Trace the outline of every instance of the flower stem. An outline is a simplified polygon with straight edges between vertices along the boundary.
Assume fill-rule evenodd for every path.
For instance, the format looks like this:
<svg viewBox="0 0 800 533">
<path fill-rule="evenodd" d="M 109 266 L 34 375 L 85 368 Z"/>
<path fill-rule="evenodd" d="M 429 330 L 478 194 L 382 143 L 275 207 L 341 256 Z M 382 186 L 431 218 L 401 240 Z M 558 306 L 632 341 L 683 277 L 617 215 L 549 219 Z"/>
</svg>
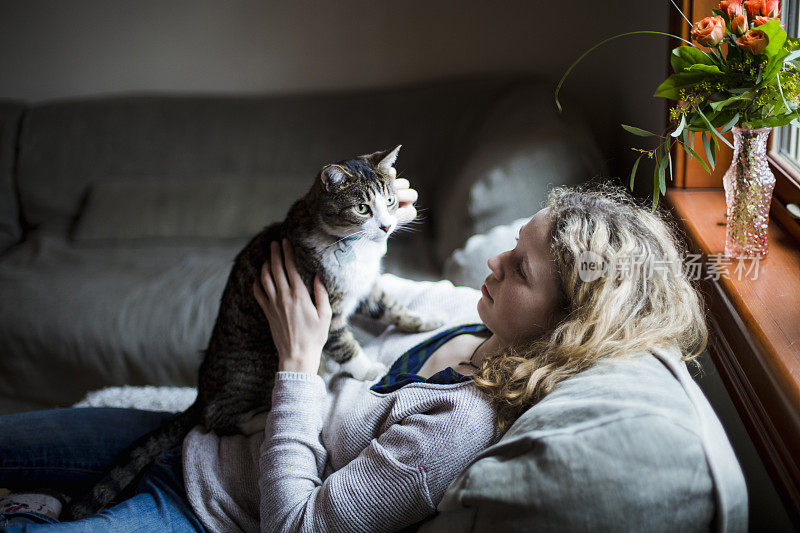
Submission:
<svg viewBox="0 0 800 533">
<path fill-rule="evenodd" d="M 593 46 L 586 51 L 577 59 L 569 67 L 557 84 L 554 95 L 556 105 L 558 109 L 559 113 L 563 112 L 558 96 L 566 78 L 570 73 L 585 56 L 604 44 L 618 38 L 630 35 L 643 34 L 650 34 L 661 35 L 676 38 L 696 48 L 700 49 L 689 41 L 679 36 L 663 32 L 648 30 L 638 30 L 640 31 L 627 32 L 610 37 Z M 705 51 L 704 54 L 708 55 Z"/>
</svg>

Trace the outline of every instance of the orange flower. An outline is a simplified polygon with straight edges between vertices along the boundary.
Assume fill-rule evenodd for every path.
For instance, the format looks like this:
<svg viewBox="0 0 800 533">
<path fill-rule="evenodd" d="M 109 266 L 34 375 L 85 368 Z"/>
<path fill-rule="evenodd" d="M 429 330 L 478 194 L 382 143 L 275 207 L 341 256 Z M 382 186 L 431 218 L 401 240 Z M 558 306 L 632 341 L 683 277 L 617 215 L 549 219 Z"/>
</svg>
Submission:
<svg viewBox="0 0 800 533">
<path fill-rule="evenodd" d="M 719 9 L 727 14 L 730 19 L 734 19 L 735 17 L 742 14 L 742 0 L 721 0 L 719 5 Z"/>
<path fill-rule="evenodd" d="M 766 34 L 760 30 L 750 29 L 736 41 L 739 46 L 751 54 L 756 55 L 763 53 L 769 42 L 769 39 Z"/>
<path fill-rule="evenodd" d="M 778 17 L 774 17 L 756 16 L 754 20 L 754 26 L 759 26 L 765 24 L 774 20 L 780 20 L 780 18 Z M 782 27 L 785 27 L 785 24 L 781 24 Z"/>
<path fill-rule="evenodd" d="M 719 44 L 723 39 L 725 31 L 725 24 L 724 19 L 719 15 L 714 17 L 707 17 L 695 23 L 692 28 L 691 32 L 691 36 L 698 44 L 709 47 L 713 47 Z"/>
<path fill-rule="evenodd" d="M 744 0 L 743 5 L 751 19 L 753 19 L 757 16 L 774 17 L 780 17 L 780 0 Z"/>
<path fill-rule="evenodd" d="M 742 13 L 733 18 L 731 22 L 731 32 L 740 35 L 744 33 L 748 30 L 748 23 L 746 15 Z"/>
</svg>

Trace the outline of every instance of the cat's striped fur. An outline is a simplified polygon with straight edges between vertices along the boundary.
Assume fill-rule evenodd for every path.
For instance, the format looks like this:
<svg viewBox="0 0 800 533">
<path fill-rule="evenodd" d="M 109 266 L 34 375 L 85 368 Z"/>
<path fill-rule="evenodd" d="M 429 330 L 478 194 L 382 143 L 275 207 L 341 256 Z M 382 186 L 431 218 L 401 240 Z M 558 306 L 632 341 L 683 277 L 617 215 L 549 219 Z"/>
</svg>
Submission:
<svg viewBox="0 0 800 533">
<path fill-rule="evenodd" d="M 270 393 L 279 361 L 267 322 L 252 293 L 253 282 L 258 279 L 262 264 L 269 259 L 270 242 L 286 237 L 292 243 L 298 269 L 312 295 L 312 279 L 317 271 L 328 289 L 333 316 L 324 352 L 358 379 L 372 379 L 386 369 L 367 359 L 347 326 L 348 316 L 357 309 L 408 331 L 422 331 L 439 327 L 437 320 L 426 321 L 408 312 L 385 294 L 376 283 L 380 272 L 380 262 L 386 251 L 386 240 L 397 224 L 393 166 L 400 146 L 393 150 L 373 153 L 323 167 L 307 195 L 292 206 L 284 222 L 271 225 L 254 237 L 237 256 L 223 293 L 217 319 L 199 371 L 198 398 L 192 406 L 132 445 L 86 495 L 72 503 L 65 512 L 65 519 L 78 519 L 98 512 L 120 497 L 147 465 L 163 452 L 180 444 L 190 429 L 199 423 L 221 435 L 235 434 L 239 425 L 254 412 L 270 408 Z"/>
</svg>

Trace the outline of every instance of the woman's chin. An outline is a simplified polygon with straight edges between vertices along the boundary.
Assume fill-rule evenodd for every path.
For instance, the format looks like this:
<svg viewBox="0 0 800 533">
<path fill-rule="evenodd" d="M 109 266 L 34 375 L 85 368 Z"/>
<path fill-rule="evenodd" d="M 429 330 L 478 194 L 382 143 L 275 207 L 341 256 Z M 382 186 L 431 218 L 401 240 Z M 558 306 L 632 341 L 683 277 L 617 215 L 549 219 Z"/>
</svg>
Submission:
<svg viewBox="0 0 800 533">
<path fill-rule="evenodd" d="M 478 301 L 476 309 L 481 320 L 487 326 L 487 313 L 485 312 L 489 303 L 483 296 Z"/>
</svg>

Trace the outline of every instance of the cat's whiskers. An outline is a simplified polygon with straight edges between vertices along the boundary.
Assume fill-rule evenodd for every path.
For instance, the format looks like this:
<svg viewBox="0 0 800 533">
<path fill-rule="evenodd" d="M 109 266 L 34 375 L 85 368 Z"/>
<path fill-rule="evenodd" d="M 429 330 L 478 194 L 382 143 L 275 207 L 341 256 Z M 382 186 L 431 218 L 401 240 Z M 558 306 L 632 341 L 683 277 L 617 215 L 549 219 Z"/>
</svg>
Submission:
<svg viewBox="0 0 800 533">
<path fill-rule="evenodd" d="M 326 250 L 331 247 L 336 245 L 341 242 L 358 235 L 365 234 L 367 230 L 361 230 L 354 233 L 345 236 L 325 247 L 325 251 Z"/>
</svg>

